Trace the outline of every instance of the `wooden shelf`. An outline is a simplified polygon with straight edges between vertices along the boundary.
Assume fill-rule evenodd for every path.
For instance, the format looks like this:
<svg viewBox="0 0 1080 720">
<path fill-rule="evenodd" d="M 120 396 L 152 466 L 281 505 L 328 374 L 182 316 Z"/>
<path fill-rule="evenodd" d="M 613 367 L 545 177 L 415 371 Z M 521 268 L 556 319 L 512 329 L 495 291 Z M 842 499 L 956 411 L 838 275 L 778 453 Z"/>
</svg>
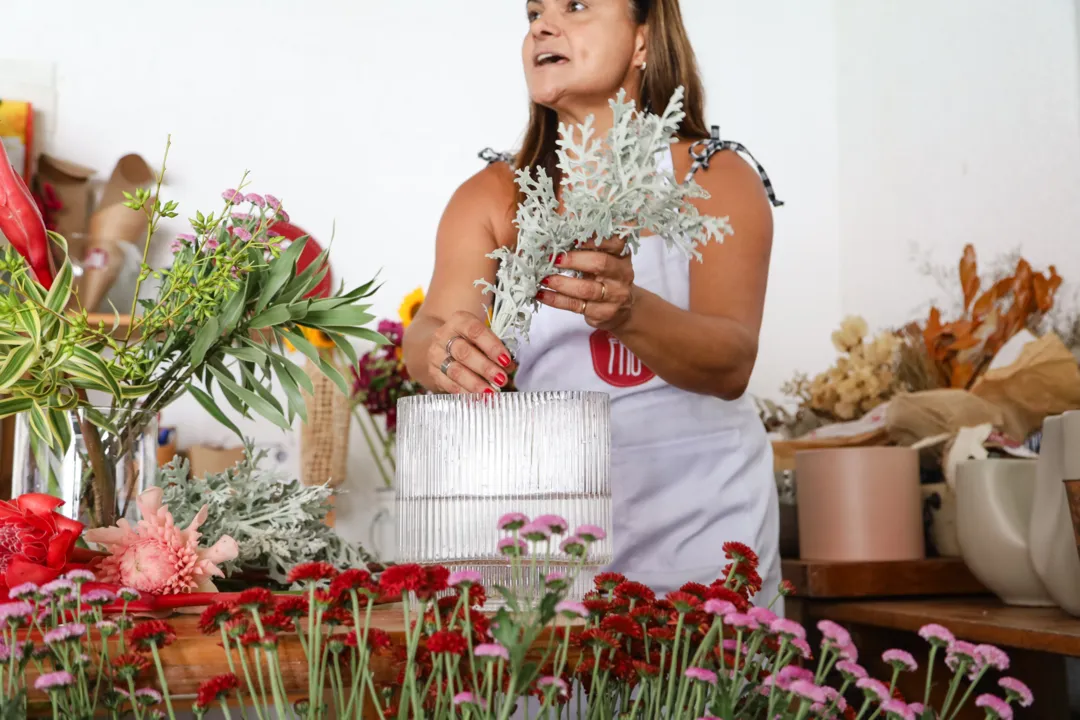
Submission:
<svg viewBox="0 0 1080 720">
<path fill-rule="evenodd" d="M 902 597 L 937 595 L 981 595 L 989 593 L 971 574 L 961 558 L 932 558 L 914 561 L 874 562 L 827 562 L 789 559 L 782 561 L 782 576 L 794 585 L 798 596 L 810 599 L 841 598 Z"/>
<path fill-rule="evenodd" d="M 840 623 L 914 632 L 927 623 L 935 623 L 945 626 L 957 636 L 969 641 L 1069 656 L 1080 657 L 1080 619 L 1071 617 L 1059 608 L 1039 608 L 1006 606 L 994 597 L 911 600 L 831 602 L 812 603 L 812 615 L 817 618 L 827 618 Z"/>
</svg>

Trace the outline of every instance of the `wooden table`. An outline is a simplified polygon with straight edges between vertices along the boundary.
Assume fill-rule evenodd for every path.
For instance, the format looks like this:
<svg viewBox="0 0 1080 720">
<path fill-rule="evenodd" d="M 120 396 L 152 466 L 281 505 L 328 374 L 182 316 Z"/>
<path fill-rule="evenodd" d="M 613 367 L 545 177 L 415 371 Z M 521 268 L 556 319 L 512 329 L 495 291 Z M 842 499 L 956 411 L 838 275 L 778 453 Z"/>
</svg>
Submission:
<svg viewBox="0 0 1080 720">
<path fill-rule="evenodd" d="M 1080 621 L 1055 608 L 1007 607 L 978 584 L 959 559 L 936 559 L 904 563 L 816 563 L 804 561 L 784 561 L 784 574 L 801 592 L 787 601 L 787 616 L 803 623 L 814 636 L 818 620 L 831 619 L 851 630 L 863 664 L 878 678 L 889 678 L 891 670 L 878 659 L 884 650 L 895 647 L 910 651 L 920 664 L 919 672 L 901 676 L 900 689 L 909 700 L 922 699 L 928 646 L 916 633 L 927 622 L 945 626 L 959 638 L 972 642 L 998 645 L 1010 653 L 1012 663 L 1008 674 L 1025 681 L 1035 693 L 1036 703 L 1027 710 L 1017 708 L 1016 717 L 1049 720 L 1069 717 L 1064 657 L 1080 657 Z M 976 692 L 1000 692 L 995 677 L 983 681 Z M 958 718 L 984 718 L 984 714 L 971 707 Z M 936 686 L 945 676 L 939 663 L 935 669 Z M 932 697 L 940 698 L 945 688 L 935 687 Z"/>
</svg>

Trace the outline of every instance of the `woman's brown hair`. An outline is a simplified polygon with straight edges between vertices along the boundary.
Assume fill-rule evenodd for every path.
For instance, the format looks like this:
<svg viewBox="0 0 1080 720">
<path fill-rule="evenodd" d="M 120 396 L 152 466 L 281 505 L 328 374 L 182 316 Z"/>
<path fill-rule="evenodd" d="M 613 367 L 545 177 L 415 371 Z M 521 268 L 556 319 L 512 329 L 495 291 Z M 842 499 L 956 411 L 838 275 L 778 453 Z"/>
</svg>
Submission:
<svg viewBox="0 0 1080 720">
<path fill-rule="evenodd" d="M 709 130 L 704 119 L 704 93 L 694 54 L 682 18 L 678 0 L 628 0 L 635 22 L 648 27 L 647 62 L 642 83 L 640 108 L 652 112 L 663 112 L 678 86 L 684 87 L 683 110 L 685 114 L 677 134 L 684 139 L 699 140 L 709 138 Z M 556 143 L 558 136 L 558 119 L 554 110 L 532 103 L 529 122 L 522 146 L 515 158 L 517 168 L 542 166 L 558 189 L 561 176 L 557 166 Z"/>
</svg>

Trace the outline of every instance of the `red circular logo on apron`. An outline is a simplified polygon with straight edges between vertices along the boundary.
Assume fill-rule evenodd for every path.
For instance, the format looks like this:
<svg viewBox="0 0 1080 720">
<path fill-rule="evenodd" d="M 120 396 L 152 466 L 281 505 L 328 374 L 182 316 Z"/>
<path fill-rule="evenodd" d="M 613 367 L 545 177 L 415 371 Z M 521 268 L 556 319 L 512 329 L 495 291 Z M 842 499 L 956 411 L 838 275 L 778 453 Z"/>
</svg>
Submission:
<svg viewBox="0 0 1080 720">
<path fill-rule="evenodd" d="M 639 358 L 635 355 L 612 334 L 604 330 L 597 330 L 590 337 L 589 343 L 594 368 L 597 375 L 605 382 L 613 386 L 622 388 L 640 386 L 652 379 L 656 375 L 644 365 Z"/>
</svg>

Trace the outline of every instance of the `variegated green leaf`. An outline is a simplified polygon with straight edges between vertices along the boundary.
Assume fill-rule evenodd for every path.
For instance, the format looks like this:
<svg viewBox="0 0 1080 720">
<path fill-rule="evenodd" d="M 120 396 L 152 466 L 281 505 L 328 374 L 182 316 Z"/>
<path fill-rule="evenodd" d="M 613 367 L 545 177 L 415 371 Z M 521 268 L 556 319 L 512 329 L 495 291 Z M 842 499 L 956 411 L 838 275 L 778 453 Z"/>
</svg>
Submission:
<svg viewBox="0 0 1080 720">
<path fill-rule="evenodd" d="M 56 276 L 45 300 L 45 306 L 54 313 L 59 314 L 63 313 L 70 298 L 73 276 L 71 263 L 66 258 Z"/>
<path fill-rule="evenodd" d="M 0 400 L 0 418 L 8 417 L 29 410 L 34 404 L 33 400 L 25 397 L 7 397 Z"/>
<path fill-rule="evenodd" d="M 29 371 L 37 359 L 38 355 L 38 348 L 32 343 L 28 342 L 15 348 L 5 356 L 0 364 L 0 391 L 10 387 Z"/>
<path fill-rule="evenodd" d="M 98 379 L 107 386 L 112 397 L 122 397 L 122 392 L 118 382 L 100 356 L 82 347 L 75 346 L 73 358 L 77 360 L 85 366 L 91 368 L 98 375 Z"/>
</svg>

